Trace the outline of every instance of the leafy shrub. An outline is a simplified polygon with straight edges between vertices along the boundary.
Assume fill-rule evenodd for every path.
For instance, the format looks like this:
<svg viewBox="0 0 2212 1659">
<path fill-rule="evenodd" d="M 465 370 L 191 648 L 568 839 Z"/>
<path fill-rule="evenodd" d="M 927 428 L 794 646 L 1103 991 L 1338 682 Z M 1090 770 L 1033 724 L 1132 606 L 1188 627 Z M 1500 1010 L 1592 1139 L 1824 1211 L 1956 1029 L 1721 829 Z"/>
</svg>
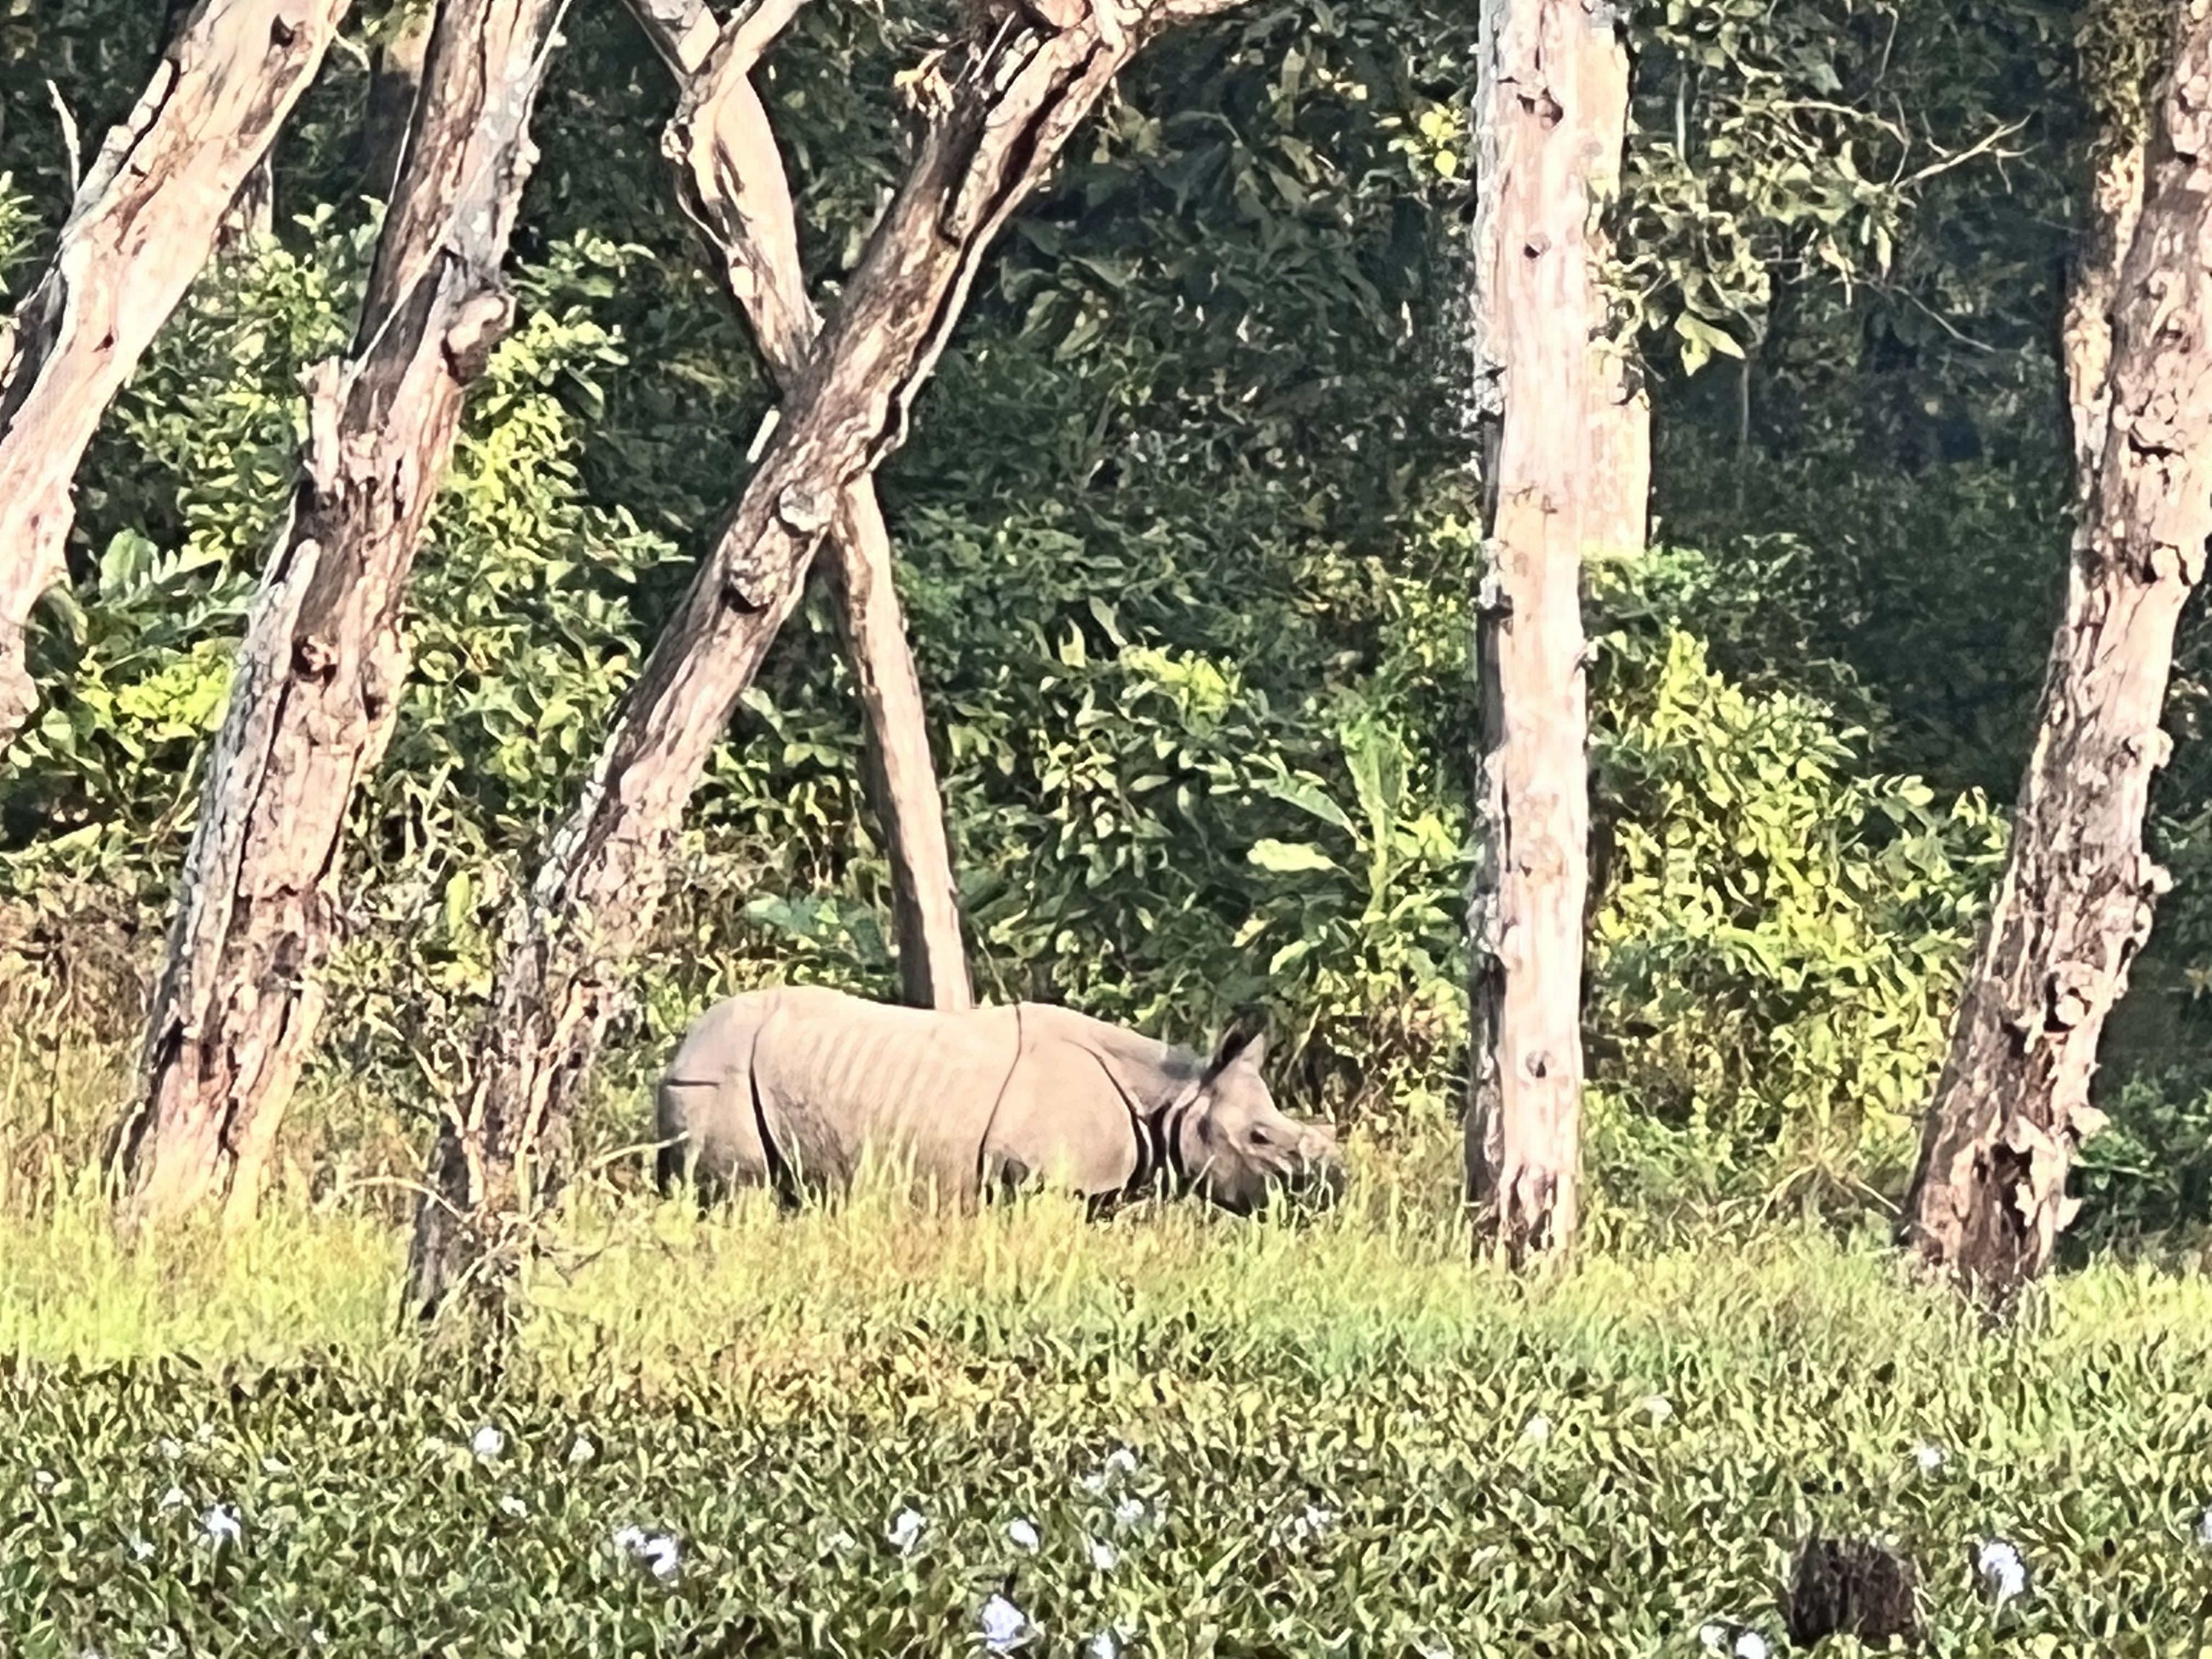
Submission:
<svg viewBox="0 0 2212 1659">
<path fill-rule="evenodd" d="M 1941 1056 L 1951 993 L 1978 914 L 2002 866 L 2004 823 L 1975 793 L 1943 806 L 1919 779 L 1863 775 L 1856 764 L 1862 731 L 1841 722 L 1830 705 L 1800 690 L 1747 689 L 1713 669 L 1697 613 L 1743 603 L 1700 555 L 1656 554 L 1645 571 L 1607 566 L 1594 573 L 1595 605 L 1607 619 L 1596 642 L 1595 773 L 1609 847 L 1591 938 L 1592 1023 L 1600 1041 L 1596 1116 L 1614 1158 L 1645 1165 L 1669 1143 L 1709 1180 L 1757 1149 L 1832 1166 L 1848 1180 L 1895 1174 Z"/>
</svg>

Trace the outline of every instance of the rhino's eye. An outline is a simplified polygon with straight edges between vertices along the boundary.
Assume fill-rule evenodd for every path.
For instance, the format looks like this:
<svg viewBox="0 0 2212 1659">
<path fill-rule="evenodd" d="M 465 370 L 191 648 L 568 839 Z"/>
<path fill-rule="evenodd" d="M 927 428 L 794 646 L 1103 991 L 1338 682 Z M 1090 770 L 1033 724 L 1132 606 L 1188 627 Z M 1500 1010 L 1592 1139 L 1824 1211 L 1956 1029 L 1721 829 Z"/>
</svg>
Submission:
<svg viewBox="0 0 2212 1659">
<path fill-rule="evenodd" d="M 1266 1129 L 1259 1127 L 1255 1127 L 1249 1133 L 1249 1143 L 1256 1146 L 1263 1146 L 1269 1144 L 1270 1138 Z"/>
</svg>

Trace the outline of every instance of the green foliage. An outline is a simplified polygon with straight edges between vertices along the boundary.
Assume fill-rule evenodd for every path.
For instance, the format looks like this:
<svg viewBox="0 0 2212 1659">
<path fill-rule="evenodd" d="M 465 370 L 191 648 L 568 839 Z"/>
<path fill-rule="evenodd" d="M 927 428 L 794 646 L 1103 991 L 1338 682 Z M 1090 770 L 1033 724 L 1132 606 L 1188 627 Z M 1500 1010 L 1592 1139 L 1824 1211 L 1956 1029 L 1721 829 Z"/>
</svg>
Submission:
<svg viewBox="0 0 2212 1659">
<path fill-rule="evenodd" d="M 1791 1544 L 1811 1527 L 1886 1533 L 1923 1567 L 1935 1653 L 2193 1653 L 2204 1593 L 2207 1320 L 2203 1285 L 2094 1268 L 2026 1330 L 1976 1341 L 1939 1296 L 1906 1286 L 1869 1245 L 1790 1231 L 1589 1261 L 1535 1290 L 1466 1267 L 1449 1227 L 1395 1231 L 1365 1219 L 1302 1230 L 1155 1215 L 1091 1229 L 1041 1203 L 953 1224 L 890 1208 L 778 1217 L 767 1207 L 623 1238 L 564 1285 L 545 1279 L 527 1358 L 503 1381 L 380 1352 L 374 1301 L 328 1281 L 331 1260 L 374 1273 L 339 1215 L 264 1224 L 294 1244 L 289 1263 L 241 1239 L 230 1273 L 176 1270 L 210 1301 L 252 1290 L 267 1320 L 285 1318 L 272 1286 L 315 1287 L 260 1362 L 19 1359 L 0 1382 L 0 1431 L 10 1449 L 0 1518 L 0 1621 L 13 1651 L 546 1650 L 882 1655 L 972 1651 L 994 1594 L 1038 1628 L 1018 1652 L 1068 1654 L 1109 1628 L 1129 1654 L 1694 1652 L 1707 1620 L 1743 1620 L 1781 1647 L 1777 1601 Z M 1993 1534 L 2014 1541 L 2031 1571 L 2025 1598 L 1993 1611 L 1972 1576 L 1973 1550 Z M 0 1318 L 62 1244 L 0 1255 Z M 302 1334 L 344 1326 L 352 1340 L 307 1349 Z"/>
<path fill-rule="evenodd" d="M 1658 553 L 1643 571 L 1608 566 L 1593 571 L 1593 603 L 1607 619 L 1594 668 L 1595 783 L 1607 832 L 1603 884 L 1591 932 L 1592 1020 L 1599 1045 L 1597 1116 L 1624 1163 L 1647 1161 L 1671 1139 L 1705 1180 L 1759 1170 L 1764 1148 L 1790 1169 L 1806 1159 L 1857 1180 L 1897 1176 L 1942 1052 L 1951 991 L 2004 854 L 2003 823 L 1976 794 L 1942 805 L 1918 778 L 1867 775 L 1859 766 L 1862 732 L 1802 690 L 1749 688 L 1717 672 L 1695 626 L 1699 611 L 1751 606 L 1787 584 L 1782 568 L 1735 572 L 1735 590 L 1699 555 Z"/>
</svg>

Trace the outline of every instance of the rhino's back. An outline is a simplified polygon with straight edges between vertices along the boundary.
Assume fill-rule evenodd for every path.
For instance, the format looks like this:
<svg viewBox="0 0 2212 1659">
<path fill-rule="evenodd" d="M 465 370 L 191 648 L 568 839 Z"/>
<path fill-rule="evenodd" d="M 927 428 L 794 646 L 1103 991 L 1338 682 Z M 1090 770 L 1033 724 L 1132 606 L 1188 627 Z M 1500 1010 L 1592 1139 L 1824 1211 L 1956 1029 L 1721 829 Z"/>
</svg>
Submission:
<svg viewBox="0 0 2212 1659">
<path fill-rule="evenodd" d="M 730 1000 L 702 1021 L 671 1066 L 671 1072 L 733 1081 L 739 1069 L 775 1158 L 807 1186 L 845 1185 L 868 1150 L 912 1159 L 915 1172 L 951 1197 L 972 1192 L 986 1128 L 1016 1058 L 1018 1017 L 1007 1007 L 952 1015 L 872 1002 L 823 988 L 800 987 L 751 993 Z"/>
</svg>

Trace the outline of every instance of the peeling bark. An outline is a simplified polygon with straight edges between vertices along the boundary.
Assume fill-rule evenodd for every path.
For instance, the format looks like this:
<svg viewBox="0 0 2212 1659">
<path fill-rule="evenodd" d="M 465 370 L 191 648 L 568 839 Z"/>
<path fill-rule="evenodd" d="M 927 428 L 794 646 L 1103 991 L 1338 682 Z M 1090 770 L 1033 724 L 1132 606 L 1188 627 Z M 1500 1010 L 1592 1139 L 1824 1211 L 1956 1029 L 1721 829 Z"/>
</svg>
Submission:
<svg viewBox="0 0 2212 1659">
<path fill-rule="evenodd" d="M 675 76 L 684 95 L 664 143 L 677 167 L 684 209 L 722 258 L 727 287 L 750 322 L 772 374 L 787 394 L 805 366 L 822 327 L 805 287 L 794 212 L 781 153 L 750 77 L 752 66 L 803 0 L 774 0 L 718 29 L 705 0 L 628 0 L 632 11 Z M 871 478 L 864 476 L 847 488 L 828 544 L 842 637 L 861 703 L 866 743 L 867 787 L 890 860 L 902 994 L 914 1005 L 954 1012 L 973 1005 L 941 793 L 930 751 L 923 696 L 896 592 L 890 540 Z"/>
<path fill-rule="evenodd" d="M 103 414 L 213 252 L 219 233 L 323 59 L 351 0 L 200 0 L 177 27 L 131 115 L 110 131 L 74 203 L 46 274 L 0 334 L 0 754 L 34 710 L 36 696 L 25 659 L 25 627 L 40 597 L 66 577 L 65 547 L 74 516 L 73 476 Z"/>
<path fill-rule="evenodd" d="M 1580 587 L 1583 557 L 1643 545 L 1649 470 L 1648 409 L 1621 356 L 1604 346 L 1609 309 L 1600 278 L 1607 251 L 1601 216 L 1616 188 L 1627 112 L 1627 64 L 1618 14 L 1601 0 L 1483 0 L 1475 118 L 1478 188 L 1474 313 L 1479 437 L 1491 517 L 1477 605 L 1477 663 L 1482 711 L 1478 775 L 1479 855 L 1470 896 L 1472 1074 L 1465 1155 L 1476 1246 L 1516 1265 L 1568 1250 L 1580 1216 L 1581 985 L 1588 877 L 1587 720 Z"/>
<path fill-rule="evenodd" d="M 269 1153 L 323 1008 L 319 975 L 337 932 L 343 829 L 356 785 L 374 769 L 388 738 L 409 663 L 400 612 L 413 556 L 453 452 L 463 396 L 510 325 L 514 306 L 500 276 L 524 183 L 536 158 L 526 130 L 562 0 L 446 0 L 434 28 L 404 175 L 380 238 L 350 357 L 313 370 L 302 471 L 249 618 L 223 727 L 216 740 L 143 1055 L 140 1092 L 112 1138 L 133 1223 L 216 1200 L 236 1219 L 256 1206 Z"/>
<path fill-rule="evenodd" d="M 651 927 L 684 809 L 736 702 L 798 596 L 808 564 L 851 488 L 903 440 L 913 402 L 958 319 L 989 241 L 1048 173 L 1063 146 L 1139 45 L 1172 21 L 1230 9 L 1237 0 L 1185 0 L 1123 8 L 1109 41 L 1096 16 L 1111 0 L 1031 0 L 1025 9 L 985 15 L 948 72 L 923 75 L 917 88 L 930 120 L 913 166 L 786 403 L 779 428 L 707 560 L 624 702 L 577 811 L 552 841 L 532 890 L 510 914 L 504 958 L 474 1051 L 470 1083 L 442 1132 L 417 1221 L 409 1279 L 409 1308 L 426 1317 L 465 1288 L 467 1305 L 499 1317 L 518 1250 L 559 1182 L 559 1152 L 574 1098 L 617 1006 L 622 969 Z"/>
<path fill-rule="evenodd" d="M 2172 878 L 2146 854 L 2142 835 L 2154 775 L 2172 750 L 2160 723 L 2178 618 L 2203 570 L 2212 526 L 2212 3 L 2193 0 L 2174 8 L 2173 49 L 2147 155 L 2117 149 L 2100 164 L 2064 338 L 2079 476 L 2065 612 L 2055 636 L 2004 877 L 1966 986 L 1929 1116 L 1901 1236 L 1923 1261 L 1999 1307 L 2049 1265 L 2058 1236 L 2079 1206 L 2064 1191 L 2075 1150 L 2103 1121 L 2088 1099 L 2099 1038 Z"/>
</svg>

